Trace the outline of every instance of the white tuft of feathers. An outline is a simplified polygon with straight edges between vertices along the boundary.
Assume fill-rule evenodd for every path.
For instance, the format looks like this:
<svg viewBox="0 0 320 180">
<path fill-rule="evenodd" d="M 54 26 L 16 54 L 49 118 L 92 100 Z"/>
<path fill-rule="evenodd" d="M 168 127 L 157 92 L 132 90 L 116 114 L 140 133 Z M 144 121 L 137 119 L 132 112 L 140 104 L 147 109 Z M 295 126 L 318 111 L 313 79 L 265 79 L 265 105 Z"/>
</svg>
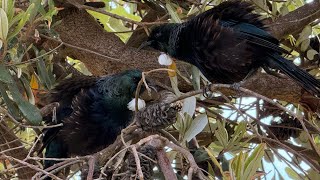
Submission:
<svg viewBox="0 0 320 180">
<path fill-rule="evenodd" d="M 127 108 L 132 111 L 135 111 L 135 98 L 134 98 L 128 103 Z M 146 105 L 145 101 L 139 98 L 138 99 L 138 110 L 142 109 L 142 108 L 146 107 Z"/>
<path fill-rule="evenodd" d="M 160 53 L 162 54 L 158 57 L 158 61 L 160 65 L 164 65 L 168 66 L 172 64 L 173 61 L 172 60 L 167 54 L 163 53 Z"/>
</svg>

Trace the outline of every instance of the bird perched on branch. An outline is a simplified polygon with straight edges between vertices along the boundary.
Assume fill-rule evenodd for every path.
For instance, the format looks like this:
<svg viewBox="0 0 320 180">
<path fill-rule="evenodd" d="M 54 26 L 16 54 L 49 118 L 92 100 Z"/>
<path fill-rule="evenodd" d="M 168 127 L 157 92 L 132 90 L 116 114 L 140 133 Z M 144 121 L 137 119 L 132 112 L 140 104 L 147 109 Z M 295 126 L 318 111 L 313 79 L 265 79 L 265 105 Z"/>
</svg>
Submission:
<svg viewBox="0 0 320 180">
<path fill-rule="evenodd" d="M 173 23 L 158 26 L 153 29 L 147 41 L 139 47 L 149 46 L 166 53 L 175 58 L 197 66 L 204 75 L 211 81 L 217 83 L 229 83 L 227 84 L 237 83 L 245 79 L 254 73 L 261 67 L 268 73 L 272 74 L 276 73 L 273 69 L 278 70 L 287 75 L 301 85 L 307 91 L 315 95 L 320 95 L 320 82 L 305 71 L 297 67 L 290 61 L 280 55 L 288 52 L 279 46 L 279 41 L 267 32 L 264 24 L 259 15 L 252 13 L 255 8 L 249 3 L 237 0 L 224 2 L 217 6 L 205 12 L 200 14 L 181 24 Z"/>
<path fill-rule="evenodd" d="M 137 86 L 142 76 L 142 72 L 138 70 L 128 70 L 121 73 L 103 77 L 92 77 L 82 76 L 69 79 L 64 81 L 54 88 L 50 96 L 50 102 L 60 102 L 56 112 L 56 123 L 63 123 L 63 126 L 59 127 L 51 128 L 44 132 L 43 144 L 43 148 L 46 148 L 45 158 L 66 158 L 75 155 L 86 155 L 94 153 L 104 148 L 109 144 L 113 143 L 120 131 L 127 126 L 132 119 L 133 113 L 127 108 L 128 104 L 134 97 Z M 45 160 L 44 164 L 45 168 L 54 165 L 56 161 Z"/>
</svg>

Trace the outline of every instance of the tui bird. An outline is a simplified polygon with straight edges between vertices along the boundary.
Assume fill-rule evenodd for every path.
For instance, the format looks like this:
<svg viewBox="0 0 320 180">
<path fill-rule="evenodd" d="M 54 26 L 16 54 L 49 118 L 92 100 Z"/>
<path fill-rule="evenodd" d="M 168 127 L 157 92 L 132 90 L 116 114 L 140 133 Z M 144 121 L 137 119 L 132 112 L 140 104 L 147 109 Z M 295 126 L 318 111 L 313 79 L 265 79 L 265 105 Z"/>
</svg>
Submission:
<svg viewBox="0 0 320 180">
<path fill-rule="evenodd" d="M 45 158 L 66 158 L 75 155 L 85 155 L 94 153 L 104 148 L 113 142 L 122 129 L 126 127 L 133 117 L 133 112 L 128 109 L 127 105 L 134 97 L 137 86 L 142 76 L 142 72 L 138 70 L 128 70 L 121 73 L 102 77 L 92 77 L 84 76 L 76 77 L 64 81 L 54 88 L 49 97 L 51 102 L 60 102 L 56 112 L 56 123 L 63 123 L 63 126 L 59 127 L 51 128 L 44 132 L 43 145 L 42 149 L 46 147 Z M 44 167 L 47 168 L 55 164 L 56 161 L 45 160 Z"/>
<path fill-rule="evenodd" d="M 280 55 L 284 53 L 288 54 L 288 52 L 279 46 L 279 41 L 269 34 L 260 16 L 251 12 L 255 9 L 250 3 L 235 0 L 224 2 L 217 6 L 200 14 L 181 24 L 173 23 L 158 26 L 153 29 L 147 41 L 139 47 L 149 46 L 166 53 L 175 58 L 197 66 L 209 81 L 217 83 L 226 83 L 230 84 L 240 82 L 250 76 L 261 67 L 269 74 L 277 74 L 272 69 L 278 70 L 287 75 L 301 85 L 307 91 L 315 95 L 320 95 L 320 82 L 305 71 L 297 67 L 290 61 Z"/>
</svg>

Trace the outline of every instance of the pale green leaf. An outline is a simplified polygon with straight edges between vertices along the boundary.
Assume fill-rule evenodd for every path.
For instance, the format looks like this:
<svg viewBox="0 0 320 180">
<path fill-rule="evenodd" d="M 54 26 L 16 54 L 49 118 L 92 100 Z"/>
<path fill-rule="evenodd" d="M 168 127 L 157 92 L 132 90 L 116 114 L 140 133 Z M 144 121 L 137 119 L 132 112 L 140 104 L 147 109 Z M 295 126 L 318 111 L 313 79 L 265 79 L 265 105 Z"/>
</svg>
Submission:
<svg viewBox="0 0 320 180">
<path fill-rule="evenodd" d="M 183 100 L 183 106 L 181 111 L 184 113 L 187 113 L 191 118 L 194 115 L 196 107 L 196 98 L 194 96 L 190 96 L 192 97 L 189 97 Z"/>
<path fill-rule="evenodd" d="M 254 150 L 251 155 L 247 158 L 245 162 L 244 169 L 243 179 L 251 179 L 254 175 L 259 167 L 260 167 L 262 158 L 264 154 L 264 150 L 266 145 L 263 143 L 261 144 L 259 144 Z"/>
<path fill-rule="evenodd" d="M 195 90 L 199 90 L 200 88 L 200 71 L 196 66 L 192 66 L 191 70 L 192 74 L 192 83 Z"/>
<path fill-rule="evenodd" d="M 217 160 L 215 156 L 214 157 L 213 153 L 211 149 L 208 149 L 204 147 L 210 158 L 216 167 L 218 167 L 220 172 L 223 176 L 223 180 L 224 179 L 226 178 L 224 173 L 220 164 Z"/>
<path fill-rule="evenodd" d="M 7 9 L 6 11 L 8 19 L 9 25 L 11 21 L 11 20 L 13 17 L 15 13 L 15 11 L 14 4 L 15 6 L 14 2 L 15 4 L 14 0 L 7 0 Z M 9 27 L 10 29 L 10 26 Z"/>
<path fill-rule="evenodd" d="M 301 43 L 301 47 L 300 48 L 302 52 L 305 52 L 308 48 L 310 44 L 310 39 L 308 38 L 306 39 Z"/>
<path fill-rule="evenodd" d="M 1 0 L 1 7 L 6 13 L 8 8 L 8 2 L 9 4 L 8 0 Z"/>
<path fill-rule="evenodd" d="M 307 25 L 302 31 L 299 35 L 299 38 L 297 39 L 296 46 L 297 46 L 305 40 L 308 39 L 312 32 L 312 27 L 309 25 Z"/>
<path fill-rule="evenodd" d="M 176 12 L 171 5 L 170 1 L 167 0 L 166 3 L 166 8 L 171 17 L 173 22 L 176 23 L 182 23 L 181 19 L 179 17 Z"/>
<path fill-rule="evenodd" d="M 193 120 L 190 126 L 186 132 L 184 136 L 184 140 L 186 140 L 188 142 L 198 134 L 204 129 L 208 122 L 208 119 L 206 114 L 200 114 Z"/>
<path fill-rule="evenodd" d="M 289 167 L 286 167 L 285 170 L 289 177 L 293 179 L 301 179 L 301 178 L 296 171 L 295 171 Z"/>
<path fill-rule="evenodd" d="M 19 110 L 12 100 L 9 97 L 6 91 L 6 84 L 5 84 L 1 82 L 0 83 L 0 92 L 1 96 L 4 101 L 6 105 L 8 110 L 12 116 L 16 119 L 19 119 Z"/>
<path fill-rule="evenodd" d="M 307 57 L 309 60 L 313 60 L 315 55 L 319 53 L 316 51 L 317 50 L 311 49 L 307 51 Z"/>
<path fill-rule="evenodd" d="M 224 122 L 217 121 L 218 128 L 215 131 L 215 133 L 216 137 L 223 147 L 226 148 L 228 145 L 228 134 L 226 128 L 225 130 L 225 126 Z"/>
<path fill-rule="evenodd" d="M 182 95 L 181 94 L 181 93 L 178 87 L 178 80 L 177 76 L 172 76 L 174 77 L 169 77 L 171 85 L 172 89 L 173 87 L 174 93 L 178 96 Z"/>
<path fill-rule="evenodd" d="M 9 71 L 6 67 L 1 64 L 0 65 L 0 81 L 4 82 L 5 83 L 13 83 L 13 80 Z"/>
<path fill-rule="evenodd" d="M 29 19 L 30 15 L 30 12 L 32 12 L 35 6 L 33 2 L 28 8 L 24 14 L 23 12 L 23 15 L 18 24 L 14 29 L 12 33 L 9 34 L 8 39 L 9 40 L 17 35 L 21 30 Z"/>
<path fill-rule="evenodd" d="M 6 40 L 8 33 L 8 29 L 9 25 L 8 24 L 8 20 L 6 12 L 1 8 L 0 9 L 0 39 L 2 40 Z"/>
</svg>

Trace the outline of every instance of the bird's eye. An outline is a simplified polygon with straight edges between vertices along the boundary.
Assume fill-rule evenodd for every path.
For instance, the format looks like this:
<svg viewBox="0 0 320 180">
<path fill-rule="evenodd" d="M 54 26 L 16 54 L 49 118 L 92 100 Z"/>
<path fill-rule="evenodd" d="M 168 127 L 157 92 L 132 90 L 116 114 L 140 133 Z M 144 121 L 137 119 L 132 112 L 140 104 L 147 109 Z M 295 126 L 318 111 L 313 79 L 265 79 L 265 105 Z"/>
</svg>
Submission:
<svg viewBox="0 0 320 180">
<path fill-rule="evenodd" d="M 139 82 L 140 80 L 140 78 L 138 77 L 133 77 L 133 81 L 135 82 Z"/>
</svg>

